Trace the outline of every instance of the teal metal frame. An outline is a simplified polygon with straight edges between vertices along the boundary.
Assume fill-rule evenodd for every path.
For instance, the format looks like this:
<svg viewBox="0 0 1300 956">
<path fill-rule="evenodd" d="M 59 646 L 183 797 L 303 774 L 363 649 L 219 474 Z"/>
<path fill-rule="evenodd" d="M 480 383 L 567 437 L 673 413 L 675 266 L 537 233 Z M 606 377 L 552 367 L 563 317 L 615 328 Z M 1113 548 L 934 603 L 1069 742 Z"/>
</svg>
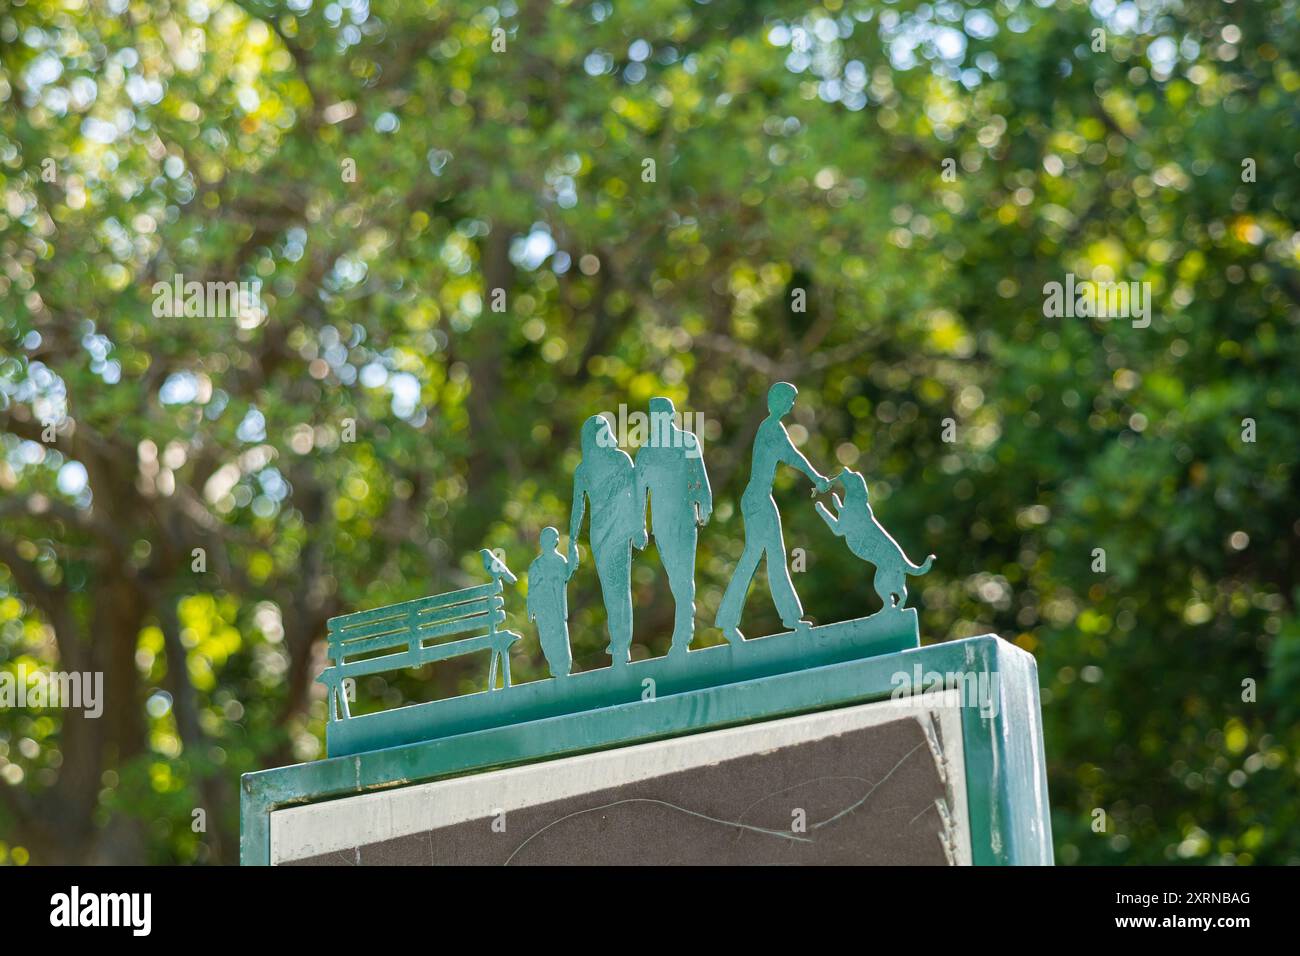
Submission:
<svg viewBox="0 0 1300 956">
<path fill-rule="evenodd" d="M 245 774 L 241 786 L 241 864 L 270 864 L 270 816 L 276 809 L 731 726 L 897 697 L 901 675 L 938 673 L 949 679 L 983 680 L 995 696 L 996 708 L 964 701 L 961 716 L 973 863 L 980 865 L 1051 865 L 1053 858 L 1036 665 L 1031 655 L 992 634 L 918 648 L 915 611 L 898 610 L 828 628 L 851 628 L 838 639 L 817 638 L 818 629 L 689 652 L 707 659 L 686 669 L 666 658 L 638 662 L 613 670 L 621 679 L 599 678 L 610 670 L 581 673 L 565 681 L 564 706 L 546 690 L 549 680 L 376 714 L 375 733 L 347 741 L 347 753 L 308 763 Z M 357 726 L 366 716 L 331 724 Z M 590 693 L 580 689 L 588 677 Z"/>
<path fill-rule="evenodd" d="M 672 695 L 869 656 L 891 653 L 920 646 L 916 612 L 909 609 L 890 609 L 872 616 L 624 664 L 587 671 L 560 678 L 512 685 L 493 692 L 480 692 L 329 721 L 326 730 L 327 757 L 345 756 L 399 745 L 643 701 L 644 697 Z"/>
</svg>

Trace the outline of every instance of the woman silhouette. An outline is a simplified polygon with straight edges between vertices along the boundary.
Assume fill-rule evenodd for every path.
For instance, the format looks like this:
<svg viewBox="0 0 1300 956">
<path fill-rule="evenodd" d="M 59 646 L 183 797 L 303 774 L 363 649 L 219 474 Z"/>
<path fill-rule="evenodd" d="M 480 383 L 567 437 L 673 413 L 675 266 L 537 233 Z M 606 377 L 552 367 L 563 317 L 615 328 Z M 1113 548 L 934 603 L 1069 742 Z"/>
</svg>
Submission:
<svg viewBox="0 0 1300 956">
<path fill-rule="evenodd" d="M 591 522 L 589 538 L 607 615 L 607 623 L 610 639 L 609 652 L 615 666 L 628 663 L 632 636 L 631 571 L 631 547 L 644 548 L 647 542 L 644 502 L 638 511 L 635 493 L 635 470 L 631 458 L 617 446 L 606 419 L 598 415 L 585 421 L 581 433 L 582 459 L 575 472 L 569 536 L 569 577 L 578 567 L 577 540 L 582 527 L 586 499 L 591 503 Z"/>
</svg>

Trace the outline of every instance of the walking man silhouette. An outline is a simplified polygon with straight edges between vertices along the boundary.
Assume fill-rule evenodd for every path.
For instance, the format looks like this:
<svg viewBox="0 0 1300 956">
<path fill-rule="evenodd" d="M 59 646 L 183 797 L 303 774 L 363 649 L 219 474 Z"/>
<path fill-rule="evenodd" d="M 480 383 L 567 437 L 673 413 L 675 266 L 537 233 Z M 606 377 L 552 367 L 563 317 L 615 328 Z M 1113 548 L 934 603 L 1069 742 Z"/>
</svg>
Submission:
<svg viewBox="0 0 1300 956">
<path fill-rule="evenodd" d="M 638 510 L 643 510 L 648 496 L 651 510 L 651 527 L 675 602 L 675 621 L 670 652 L 679 653 L 688 650 L 694 634 L 695 562 L 699 528 L 707 525 L 712 509 L 711 491 L 698 436 L 679 427 L 674 420 L 675 410 L 671 399 L 659 397 L 650 399 L 650 441 L 638 451 L 635 463 Z"/>
<path fill-rule="evenodd" d="M 809 626 L 802 618 L 802 607 L 790 577 L 778 509 L 771 494 L 777 465 L 782 462 L 801 471 L 813 482 L 818 493 L 829 491 L 830 484 L 794 446 L 781 420 L 793 407 L 797 390 L 791 383 L 778 382 L 769 389 L 767 400 L 769 415 L 759 426 L 753 445 L 751 476 L 740 502 L 745 531 L 745 547 L 718 609 L 715 622 L 730 642 L 737 644 L 744 639 L 738 627 L 750 584 L 761 560 L 766 556 L 769 587 L 773 601 L 785 627 L 792 629 Z"/>
</svg>

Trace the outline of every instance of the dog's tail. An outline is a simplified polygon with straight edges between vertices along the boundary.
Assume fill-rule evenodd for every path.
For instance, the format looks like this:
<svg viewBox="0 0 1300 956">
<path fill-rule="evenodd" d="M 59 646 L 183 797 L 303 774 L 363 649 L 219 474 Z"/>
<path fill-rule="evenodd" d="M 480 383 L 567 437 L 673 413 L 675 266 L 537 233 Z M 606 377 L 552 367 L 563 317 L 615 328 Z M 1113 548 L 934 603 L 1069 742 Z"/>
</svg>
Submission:
<svg viewBox="0 0 1300 956">
<path fill-rule="evenodd" d="M 935 558 L 935 554 L 930 554 L 921 565 L 914 565 L 909 562 L 906 568 L 906 573 L 912 576 L 918 576 L 926 574 L 930 570 Z"/>
</svg>

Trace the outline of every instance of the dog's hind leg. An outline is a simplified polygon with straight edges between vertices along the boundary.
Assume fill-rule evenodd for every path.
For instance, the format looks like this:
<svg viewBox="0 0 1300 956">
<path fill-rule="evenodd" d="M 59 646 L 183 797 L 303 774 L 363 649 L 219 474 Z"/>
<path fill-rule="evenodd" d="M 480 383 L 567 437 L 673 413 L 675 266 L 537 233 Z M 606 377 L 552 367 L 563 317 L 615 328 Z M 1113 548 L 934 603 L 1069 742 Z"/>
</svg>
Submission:
<svg viewBox="0 0 1300 956">
<path fill-rule="evenodd" d="M 887 608 L 891 606 L 891 597 L 885 572 L 881 568 L 877 567 L 873 580 L 873 586 L 884 607 Z"/>
<path fill-rule="evenodd" d="M 882 572 L 878 573 L 878 585 L 877 589 L 885 606 L 889 608 L 900 608 L 905 605 L 907 594 L 906 579 L 904 574 L 900 571 Z"/>
</svg>

